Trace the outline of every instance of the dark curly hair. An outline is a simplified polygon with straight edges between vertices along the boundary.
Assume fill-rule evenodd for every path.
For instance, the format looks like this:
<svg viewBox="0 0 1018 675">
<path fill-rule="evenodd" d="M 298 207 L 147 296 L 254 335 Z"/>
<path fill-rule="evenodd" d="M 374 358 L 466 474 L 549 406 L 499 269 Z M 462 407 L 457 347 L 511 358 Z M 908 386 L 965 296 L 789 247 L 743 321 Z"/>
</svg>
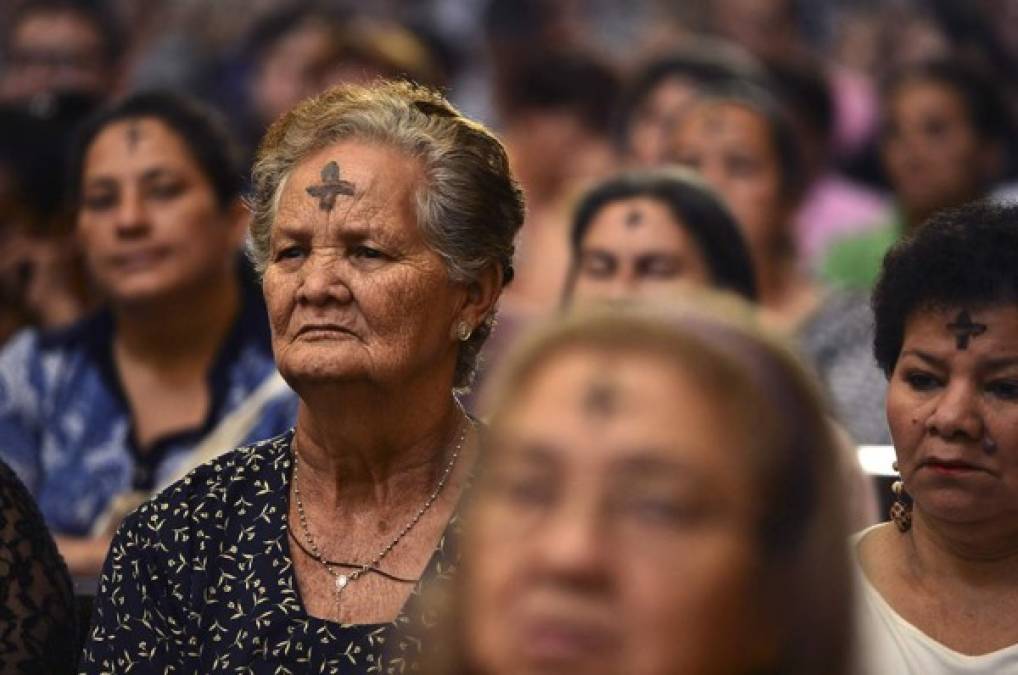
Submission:
<svg viewBox="0 0 1018 675">
<path fill-rule="evenodd" d="M 885 257 L 881 275 L 872 295 L 872 305 L 875 317 L 874 356 L 885 374 L 890 377 L 902 348 L 906 321 L 917 311 L 965 306 L 983 306 L 1001 304 L 1018 304 L 1018 204 L 1002 205 L 984 201 L 940 211 L 908 237 L 896 244 Z"/>
</svg>

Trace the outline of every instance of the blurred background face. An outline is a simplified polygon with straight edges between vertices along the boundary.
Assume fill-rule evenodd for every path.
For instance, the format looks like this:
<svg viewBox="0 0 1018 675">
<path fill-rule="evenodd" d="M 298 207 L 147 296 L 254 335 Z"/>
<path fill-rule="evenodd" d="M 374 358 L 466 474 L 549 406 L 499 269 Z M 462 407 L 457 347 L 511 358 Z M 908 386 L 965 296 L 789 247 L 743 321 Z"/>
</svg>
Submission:
<svg viewBox="0 0 1018 675">
<path fill-rule="evenodd" d="M 753 253 L 770 250 L 774 242 L 783 240 L 789 208 L 783 194 L 780 162 L 766 120 L 756 112 L 734 103 L 706 102 L 695 105 L 678 123 L 671 138 L 670 156 L 672 160 L 696 170 L 722 197 L 739 223 Z"/>
<path fill-rule="evenodd" d="M 691 284 L 700 286 L 712 284 L 710 273 L 699 247 L 664 203 L 652 197 L 637 197 L 610 202 L 594 216 L 581 243 L 573 294 L 573 300 L 612 299 L 665 296 Z"/>
<path fill-rule="evenodd" d="M 628 130 L 628 144 L 631 155 L 636 164 L 644 166 L 652 166 L 660 163 L 668 142 L 668 134 L 683 110 L 695 97 L 697 88 L 691 80 L 674 76 L 666 78 L 656 85 L 636 108 Z"/>
<path fill-rule="evenodd" d="M 200 289 L 208 280 L 216 278 L 230 268 L 243 236 L 243 221 L 229 216 L 220 206 L 208 180 L 180 137 L 160 120 L 148 117 L 114 122 L 102 130 L 92 142 L 85 156 L 77 229 L 93 277 L 115 303 L 143 302 Z"/>
<path fill-rule="evenodd" d="M 469 573 L 465 597 L 469 650 L 480 672 L 490 675 L 522 673 L 664 675 L 747 672 L 762 632 L 753 625 L 753 573 L 756 568 L 753 498 L 740 458 L 745 436 L 684 372 L 653 354 L 618 353 L 575 347 L 551 357 L 516 395 L 492 435 L 489 470 L 480 488 L 466 546 Z"/>
<path fill-rule="evenodd" d="M 950 87 L 937 82 L 917 80 L 902 84 L 891 94 L 885 113 L 887 121 L 882 147 L 883 161 L 892 184 L 906 211 L 927 215 L 944 206 L 955 205 L 978 197 L 988 172 L 991 152 L 974 127 L 963 98 Z"/>
<path fill-rule="evenodd" d="M 103 52 L 103 39 L 93 23 L 83 16 L 73 11 L 41 11 L 25 15 L 13 32 L 0 88 L 0 93 L 6 100 L 21 100 L 45 93 L 72 92 L 100 96 L 106 93 L 113 79 L 113 74 Z"/>
<path fill-rule="evenodd" d="M 291 108 L 304 98 L 314 93 L 318 84 L 318 69 L 330 52 L 330 38 L 329 27 L 308 21 L 300 24 L 280 39 L 263 56 L 252 83 L 251 98 L 260 120 L 266 125 Z"/>
</svg>

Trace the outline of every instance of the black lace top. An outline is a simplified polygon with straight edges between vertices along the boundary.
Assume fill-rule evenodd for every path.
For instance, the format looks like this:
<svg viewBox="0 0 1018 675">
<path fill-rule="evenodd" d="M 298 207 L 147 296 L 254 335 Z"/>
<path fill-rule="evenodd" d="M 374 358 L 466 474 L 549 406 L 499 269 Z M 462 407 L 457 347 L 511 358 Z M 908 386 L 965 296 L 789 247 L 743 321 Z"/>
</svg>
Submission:
<svg viewBox="0 0 1018 675">
<path fill-rule="evenodd" d="M 57 675 L 74 672 L 77 662 L 79 644 L 76 626 L 76 613 L 71 581 L 66 568 L 35 504 L 27 490 L 7 465 L 0 462 L 0 672 Z"/>
<path fill-rule="evenodd" d="M 416 599 L 424 587 L 450 577 L 458 566 L 457 519 L 453 518 L 405 608 L 392 624 L 342 625 L 310 616 L 304 607 L 293 571 L 287 520 L 291 470 L 290 433 L 235 450 L 199 468 L 131 515 L 119 529 L 104 568 L 91 628 L 82 657 L 82 673 L 346 673 L 415 673 L 433 619 Z"/>
</svg>

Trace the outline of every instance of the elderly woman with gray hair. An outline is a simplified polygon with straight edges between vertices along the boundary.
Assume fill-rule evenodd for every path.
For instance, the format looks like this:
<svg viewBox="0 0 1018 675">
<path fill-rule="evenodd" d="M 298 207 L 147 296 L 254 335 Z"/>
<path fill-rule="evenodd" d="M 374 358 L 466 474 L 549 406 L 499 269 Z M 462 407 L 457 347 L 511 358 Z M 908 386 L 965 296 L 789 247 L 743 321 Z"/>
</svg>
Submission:
<svg viewBox="0 0 1018 675">
<path fill-rule="evenodd" d="M 513 239 L 523 220 L 523 200 L 500 144 L 485 128 L 463 117 L 436 93 L 407 83 L 383 83 L 370 88 L 340 87 L 308 100 L 278 120 L 264 137 L 253 173 L 251 252 L 262 276 L 277 366 L 301 400 L 295 431 L 239 449 L 201 467 L 131 515 L 119 530 L 108 556 L 83 661 L 83 672 L 344 672 L 410 671 L 420 652 L 429 619 L 414 598 L 456 571 L 457 505 L 472 469 L 477 431 L 453 393 L 469 385 L 477 353 L 490 332 L 497 299 L 512 275 Z"/>
</svg>

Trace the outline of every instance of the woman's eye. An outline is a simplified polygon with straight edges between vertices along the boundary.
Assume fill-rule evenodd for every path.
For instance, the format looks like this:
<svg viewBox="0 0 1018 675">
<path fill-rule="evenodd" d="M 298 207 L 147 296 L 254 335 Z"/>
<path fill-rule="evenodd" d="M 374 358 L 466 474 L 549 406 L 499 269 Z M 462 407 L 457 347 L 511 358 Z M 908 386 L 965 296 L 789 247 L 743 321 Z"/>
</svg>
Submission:
<svg viewBox="0 0 1018 675">
<path fill-rule="evenodd" d="M 690 504 L 679 503 L 672 499 L 658 498 L 632 498 L 624 501 L 619 505 L 623 513 L 645 524 L 665 526 L 677 526 L 695 521 L 704 515 L 703 509 L 698 508 Z"/>
<path fill-rule="evenodd" d="M 173 181 L 175 182 L 158 183 L 150 186 L 148 190 L 148 195 L 152 198 L 159 200 L 169 200 L 174 199 L 183 193 L 185 187 L 183 183 L 179 181 Z"/>
<path fill-rule="evenodd" d="M 931 374 L 919 371 L 913 371 L 905 374 L 904 378 L 913 390 L 920 391 L 928 391 L 940 386 L 940 381 Z"/>
<path fill-rule="evenodd" d="M 989 383 L 986 388 L 987 391 L 998 398 L 1005 400 L 1012 401 L 1018 400 L 1018 380 L 1010 380 L 999 380 Z"/>
<path fill-rule="evenodd" d="M 385 257 L 383 253 L 377 249 L 367 246 L 357 246 L 353 251 L 353 253 L 356 257 L 373 260 L 377 259 L 381 259 Z"/>
<path fill-rule="evenodd" d="M 275 255 L 276 260 L 296 259 L 302 257 L 304 254 L 304 249 L 299 246 L 292 245 L 281 248 Z"/>
<path fill-rule="evenodd" d="M 111 193 L 100 193 L 102 194 L 85 195 L 82 200 L 82 208 L 94 211 L 101 211 L 113 208 L 116 204 L 117 199 L 115 194 Z"/>
</svg>

